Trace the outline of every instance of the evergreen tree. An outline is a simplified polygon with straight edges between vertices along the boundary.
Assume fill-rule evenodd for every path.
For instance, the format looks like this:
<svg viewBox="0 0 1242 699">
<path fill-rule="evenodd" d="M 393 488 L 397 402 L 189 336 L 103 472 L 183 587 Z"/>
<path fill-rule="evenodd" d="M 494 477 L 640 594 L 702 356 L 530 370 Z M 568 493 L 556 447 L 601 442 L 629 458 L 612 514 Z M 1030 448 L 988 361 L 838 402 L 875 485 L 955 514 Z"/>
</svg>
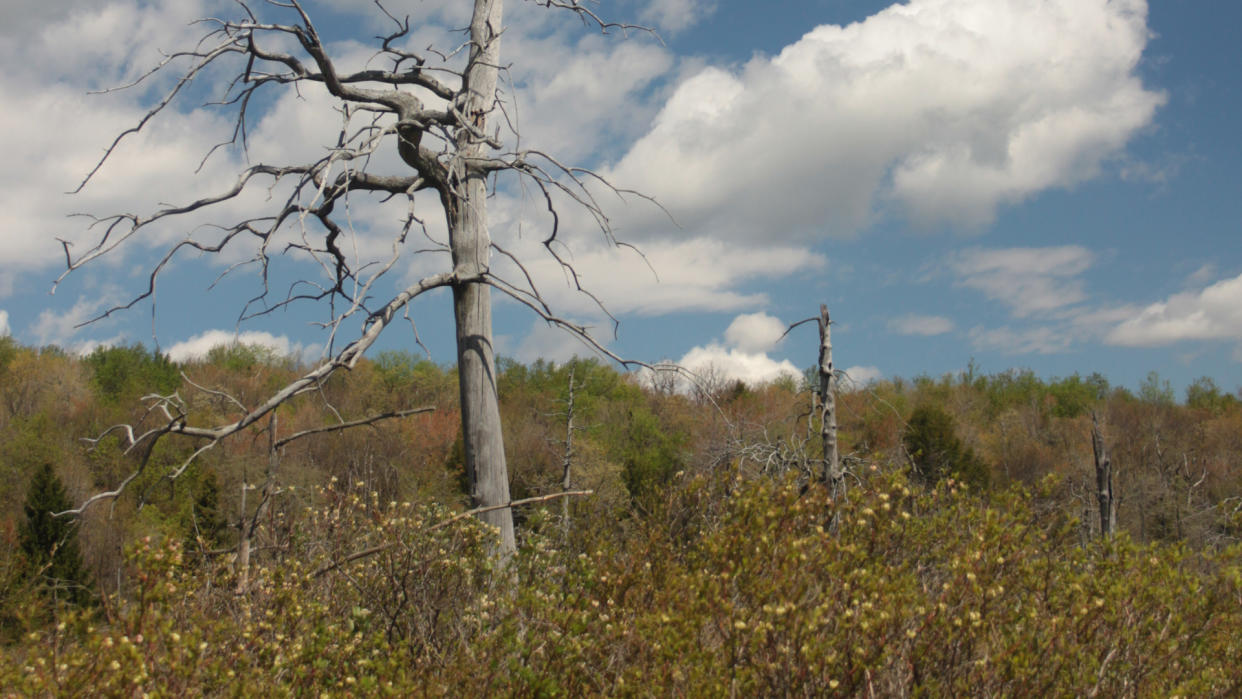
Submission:
<svg viewBox="0 0 1242 699">
<path fill-rule="evenodd" d="M 61 481 L 56 475 L 50 463 L 45 462 L 36 472 L 30 484 L 24 506 L 26 519 L 19 528 L 19 544 L 26 558 L 27 570 L 40 576 L 59 597 L 83 605 L 91 599 L 87 572 L 77 545 L 75 520 L 65 517 L 52 517 L 53 513 L 70 509 L 72 504 Z"/>
<path fill-rule="evenodd" d="M 187 550 L 197 551 L 201 543 L 209 548 L 220 544 L 228 526 L 227 518 L 221 509 L 219 499 L 219 481 L 214 471 L 208 471 L 199 485 L 192 509 L 192 520 L 187 529 Z"/>
<path fill-rule="evenodd" d="M 912 460 L 916 477 L 928 485 L 934 484 L 947 477 L 954 477 L 977 489 L 987 488 L 990 481 L 990 474 L 987 467 L 975 453 L 958 438 L 952 416 L 942 409 L 932 405 L 925 404 L 917 407 L 912 414 L 902 441 Z"/>
</svg>

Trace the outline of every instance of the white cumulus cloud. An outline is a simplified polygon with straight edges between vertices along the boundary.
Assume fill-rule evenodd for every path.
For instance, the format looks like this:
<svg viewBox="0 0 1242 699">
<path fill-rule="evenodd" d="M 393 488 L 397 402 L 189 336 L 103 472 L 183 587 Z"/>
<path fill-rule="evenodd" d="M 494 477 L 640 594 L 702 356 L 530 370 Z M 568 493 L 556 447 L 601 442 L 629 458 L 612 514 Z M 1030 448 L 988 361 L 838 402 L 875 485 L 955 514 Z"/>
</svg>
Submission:
<svg viewBox="0 0 1242 699">
<path fill-rule="evenodd" d="M 1159 346 L 1187 340 L 1242 340 L 1242 275 L 1219 281 L 1199 291 L 1188 291 L 1172 295 L 1167 300 L 1148 305 L 1116 325 L 1105 337 L 1106 342 L 1114 345 L 1131 346 Z"/>
<path fill-rule="evenodd" d="M 212 329 L 193 336 L 189 339 L 175 344 L 167 349 L 166 353 L 173 361 L 184 362 L 205 357 L 211 349 L 221 346 L 231 346 L 236 344 L 253 345 L 270 349 L 279 356 L 301 358 L 314 353 L 317 348 L 309 347 L 292 341 L 286 336 L 279 336 L 263 331 L 247 331 L 239 333 L 220 329 Z"/>
<path fill-rule="evenodd" d="M 777 318 L 761 312 L 757 313 L 740 315 L 734 319 L 725 331 L 725 339 L 729 345 L 747 353 L 758 353 L 770 351 L 781 338 L 787 326 Z"/>
<path fill-rule="evenodd" d="M 726 329 L 724 342 L 714 342 L 692 348 L 676 364 L 705 379 L 739 380 L 752 386 L 773 381 L 784 376 L 798 378 L 802 374 L 789 360 L 775 360 L 767 354 L 786 327 L 780 320 L 764 313 L 738 315 Z"/>
<path fill-rule="evenodd" d="M 512 347 L 507 337 L 500 347 L 501 353 L 506 354 L 523 363 L 531 363 L 540 359 L 560 364 L 576 357 L 593 357 L 598 354 L 594 349 L 567 331 L 537 319 L 531 325 L 525 336 Z"/>
<path fill-rule="evenodd" d="M 991 222 L 997 209 L 1049 188 L 1066 187 L 1097 174 L 1106 159 L 1121 152 L 1128 140 L 1150 122 L 1165 96 L 1143 87 L 1136 70 L 1149 36 L 1145 0 L 909 0 L 849 26 L 820 25 L 773 57 L 758 56 L 736 70 L 709 66 L 683 82 L 659 112 L 651 128 L 611 171 L 613 181 L 657 195 L 685 227 L 735 238 L 808 237 L 856 232 L 872 218 L 878 201 L 891 201 L 920 223 L 975 226 Z"/>
<path fill-rule="evenodd" d="M 9 317 L 8 312 L 4 310 L 0 310 L 0 336 L 5 336 L 10 334 Z"/>
<path fill-rule="evenodd" d="M 762 353 L 751 353 L 735 348 L 730 348 L 714 342 L 705 346 L 695 347 L 679 360 L 678 364 L 697 375 L 704 376 L 719 376 L 729 380 L 739 380 L 749 385 L 757 385 L 773 381 L 783 376 L 799 377 L 802 373 L 788 360 L 775 360 Z"/>
<path fill-rule="evenodd" d="M 93 338 L 88 340 L 83 338 L 87 332 L 107 329 L 112 325 L 114 317 L 100 318 L 101 314 L 115 305 L 118 297 L 115 288 L 94 289 L 88 294 L 78 298 L 72 306 L 65 310 L 45 309 L 39 313 L 29 330 L 39 345 L 54 345 L 84 354 L 101 345 L 115 345 L 122 339 L 119 335 L 108 339 Z"/>
<path fill-rule="evenodd" d="M 574 283 L 579 282 L 614 313 L 655 316 L 682 311 L 736 311 L 764 305 L 768 300 L 767 294 L 736 291 L 737 285 L 758 279 L 787 276 L 824 268 L 826 258 L 797 246 L 769 246 L 760 248 L 727 243 L 704 237 L 673 241 L 650 241 L 639 246 L 641 253 L 629 248 L 619 248 L 588 240 L 576 243 L 570 253 L 560 248 L 566 261 L 573 264 L 577 279 L 544 251 L 539 241 L 530 235 L 518 239 L 511 229 L 501 243 L 524 262 L 525 272 L 530 274 L 544 295 L 559 312 L 574 314 L 599 314 L 595 301 L 575 290 Z M 522 283 L 526 275 L 506 258 L 497 256 L 493 262 L 493 271 L 516 283 Z"/>
</svg>

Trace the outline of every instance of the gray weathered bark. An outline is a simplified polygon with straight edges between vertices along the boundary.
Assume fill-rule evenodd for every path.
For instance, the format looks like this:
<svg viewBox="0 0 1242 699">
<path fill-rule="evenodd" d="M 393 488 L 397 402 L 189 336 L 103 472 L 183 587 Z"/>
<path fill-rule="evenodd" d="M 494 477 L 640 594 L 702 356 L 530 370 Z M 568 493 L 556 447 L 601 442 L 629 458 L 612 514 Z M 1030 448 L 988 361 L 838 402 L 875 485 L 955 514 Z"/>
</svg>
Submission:
<svg viewBox="0 0 1242 699">
<path fill-rule="evenodd" d="M 474 507 L 491 507 L 511 501 L 498 402 L 492 331 L 490 288 L 481 278 L 488 271 L 491 243 L 486 214 L 486 172 L 466 166 L 469 161 L 484 156 L 486 146 L 468 128 L 459 127 L 456 134 L 457 156 L 450 176 L 456 186 L 445 190 L 444 201 L 449 227 L 451 255 L 458 282 L 453 285 L 453 292 L 465 465 Z M 464 79 L 462 112 L 472 121 L 477 133 L 486 133 L 488 117 L 494 106 L 498 75 L 503 0 L 476 0 L 470 28 L 471 44 L 469 62 Z M 504 558 L 516 550 L 512 512 L 509 507 L 484 512 L 480 518 L 499 530 L 498 553 Z"/>
<path fill-rule="evenodd" d="M 1116 523 L 1116 505 L 1113 490 L 1112 465 L 1104 440 L 1102 427 L 1097 413 L 1092 410 L 1092 443 L 1094 456 L 1101 537 L 1109 537 L 1115 531 Z"/>
<path fill-rule="evenodd" d="M 819 383 L 821 438 L 823 449 L 823 467 L 821 478 L 830 489 L 832 496 L 836 497 L 844 492 L 844 475 L 840 464 L 837 441 L 837 425 L 835 399 L 836 383 L 832 357 L 832 350 L 829 313 L 826 305 L 821 304 L 819 320 L 820 345 L 818 371 Z"/>
<path fill-rule="evenodd" d="M 562 491 L 569 491 L 571 487 L 571 470 L 574 453 L 573 444 L 575 409 L 575 368 L 571 365 L 568 379 L 568 394 L 566 404 L 566 428 L 565 447 L 562 466 Z M 570 519 L 569 502 L 567 498 L 562 500 L 562 524 L 563 534 L 568 537 Z"/>
</svg>

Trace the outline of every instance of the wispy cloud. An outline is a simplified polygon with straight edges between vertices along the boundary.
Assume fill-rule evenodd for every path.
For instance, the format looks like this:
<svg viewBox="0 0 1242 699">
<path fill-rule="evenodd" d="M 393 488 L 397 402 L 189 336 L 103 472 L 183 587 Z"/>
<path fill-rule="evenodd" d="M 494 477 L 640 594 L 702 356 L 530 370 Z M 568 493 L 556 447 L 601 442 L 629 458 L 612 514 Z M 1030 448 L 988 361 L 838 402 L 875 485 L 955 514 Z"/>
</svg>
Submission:
<svg viewBox="0 0 1242 699">
<path fill-rule="evenodd" d="M 969 336 L 974 347 L 979 350 L 996 351 L 1007 354 L 1053 354 L 1067 351 L 1073 343 L 1075 337 L 1063 328 L 1043 326 L 1015 329 L 1008 326 L 986 329 L 981 326 L 976 326 L 969 331 Z"/>
<path fill-rule="evenodd" d="M 97 338 L 90 340 L 83 339 L 86 325 L 108 308 L 114 306 L 118 297 L 114 290 L 105 290 L 79 298 L 70 309 L 58 312 L 54 309 L 46 309 L 38 315 L 29 330 L 40 345 L 55 345 L 80 352 L 87 352 L 101 344 L 113 344 L 119 340 L 120 336 L 103 340 Z M 112 319 L 101 319 L 90 324 L 92 331 L 107 327 L 112 323 Z"/>
<path fill-rule="evenodd" d="M 960 252 L 949 264 L 958 277 L 960 285 L 982 291 L 988 298 L 1006 304 L 1018 318 L 1051 311 L 1084 301 L 1087 296 L 1080 276 L 1090 267 L 1094 257 L 1090 251 L 1080 245 L 1042 248 L 975 249 Z"/>
<path fill-rule="evenodd" d="M 716 0 L 651 0 L 639 16 L 641 21 L 649 23 L 659 31 L 675 34 L 703 20 L 715 12 L 717 5 Z"/>
<path fill-rule="evenodd" d="M 904 335 L 931 336 L 944 334 L 952 331 L 956 327 L 954 321 L 944 316 L 930 315 L 907 314 L 890 320 L 888 326 L 891 331 Z"/>
</svg>

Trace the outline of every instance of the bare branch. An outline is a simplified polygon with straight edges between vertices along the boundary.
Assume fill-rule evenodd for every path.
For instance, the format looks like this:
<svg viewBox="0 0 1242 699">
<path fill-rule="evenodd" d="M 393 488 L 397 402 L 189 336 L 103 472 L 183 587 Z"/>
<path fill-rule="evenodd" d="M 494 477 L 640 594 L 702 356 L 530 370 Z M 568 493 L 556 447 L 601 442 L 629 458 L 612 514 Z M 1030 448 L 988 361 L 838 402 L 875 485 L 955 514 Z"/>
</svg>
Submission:
<svg viewBox="0 0 1242 699">
<path fill-rule="evenodd" d="M 614 30 L 618 30 L 626 34 L 631 31 L 643 32 L 652 35 L 663 45 L 663 40 L 654 29 L 646 26 L 614 22 L 604 20 L 584 4 L 583 0 L 531 0 L 534 4 L 549 8 L 568 10 L 578 15 L 582 20 L 584 24 L 594 24 L 602 33 L 607 34 Z"/>
<path fill-rule="evenodd" d="M 315 390 L 339 368 L 352 368 L 395 317 L 409 302 L 426 291 L 459 282 L 459 278 L 453 274 L 442 274 L 429 277 L 409 287 L 389 301 L 383 309 L 370 317 L 359 337 L 330 359 L 304 375 L 281 388 L 260 405 L 247 411 L 241 418 L 231 423 L 214 427 L 199 427 L 186 424 L 186 419 L 179 396 L 149 396 L 155 403 L 149 411 L 159 409 L 167 419 L 167 423 L 136 438 L 130 425 L 115 426 L 90 442 L 97 443 L 110 433 L 120 431 L 125 432 L 129 444 L 127 451 L 145 442 L 148 456 L 157 440 L 168 433 L 207 440 L 167 476 L 171 479 L 177 478 L 203 453 L 213 448 L 225 439 L 247 428 L 293 397 Z M 58 514 L 79 515 L 96 502 L 115 499 L 124 492 L 126 486 L 141 474 L 146 464 L 146 458 L 115 490 L 91 496 L 81 507 Z"/>
<path fill-rule="evenodd" d="M 295 440 L 313 435 L 344 430 L 359 426 L 368 425 L 372 426 L 379 422 L 390 419 L 407 417 L 411 415 L 427 413 L 435 410 L 435 406 L 427 406 L 418 408 L 387 412 L 351 421 L 309 429 L 276 440 L 272 445 L 272 449 L 278 449 Z"/>
</svg>

